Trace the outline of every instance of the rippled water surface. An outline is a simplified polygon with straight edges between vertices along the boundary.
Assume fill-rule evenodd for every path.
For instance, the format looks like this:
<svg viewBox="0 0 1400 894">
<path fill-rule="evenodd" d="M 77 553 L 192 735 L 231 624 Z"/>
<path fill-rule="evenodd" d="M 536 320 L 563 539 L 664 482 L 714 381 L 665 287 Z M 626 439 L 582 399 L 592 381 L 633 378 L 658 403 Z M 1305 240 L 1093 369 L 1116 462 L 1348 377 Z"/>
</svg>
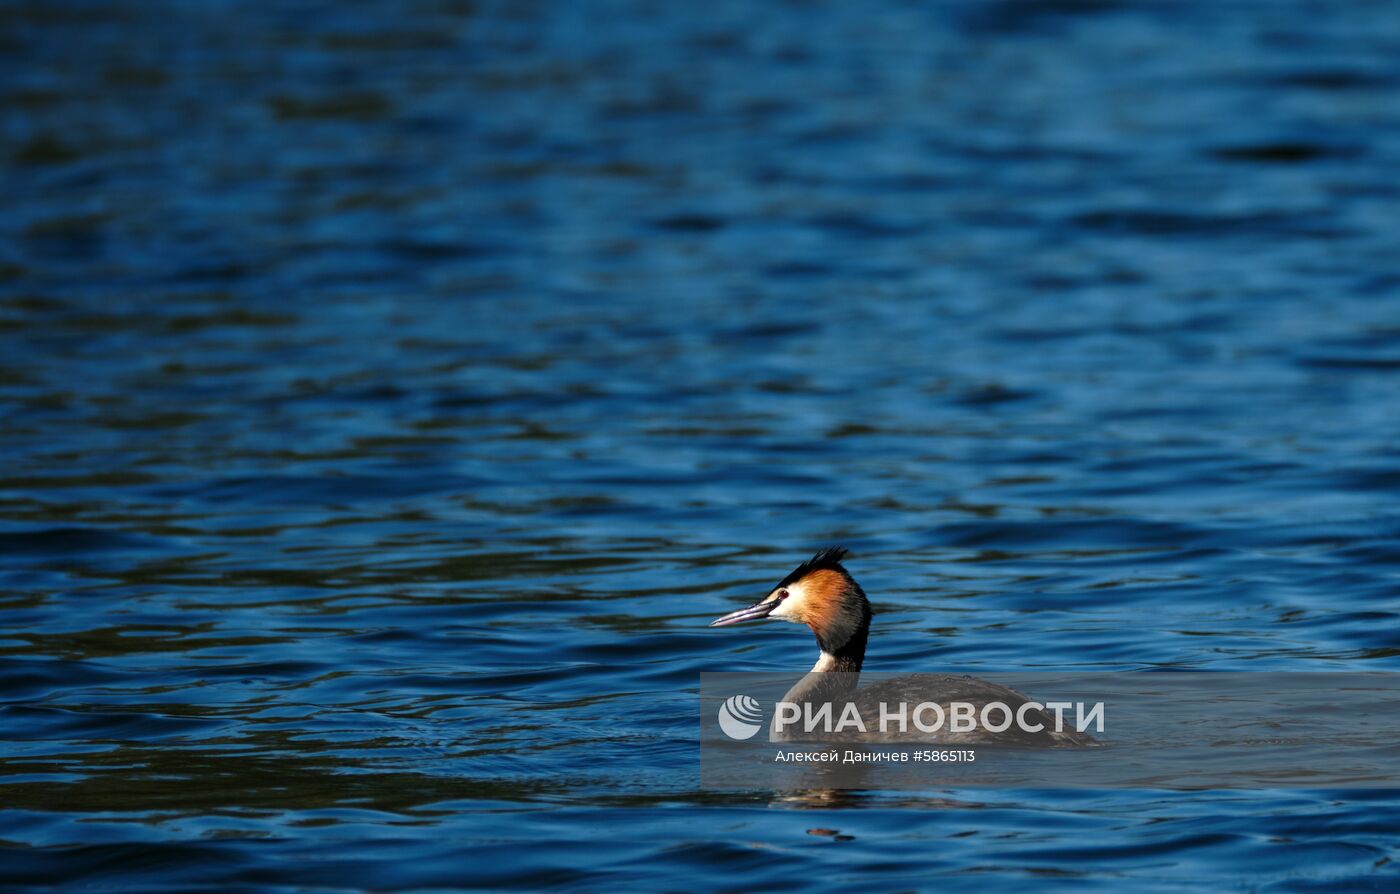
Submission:
<svg viewBox="0 0 1400 894">
<path fill-rule="evenodd" d="M 565 3 L 420 1 L 390 4 L 10 2 L 0 7 L 0 858 L 0 886 L 154 891 L 499 889 L 988 891 L 1396 890 L 1400 796 L 1390 792 L 701 792 L 696 757 L 698 672 L 802 668 L 815 647 L 796 627 L 707 630 L 705 622 L 755 597 L 819 544 L 844 543 L 877 611 L 870 670 L 1400 670 L 1400 201 L 1400 6 L 1301 2 Z"/>
</svg>

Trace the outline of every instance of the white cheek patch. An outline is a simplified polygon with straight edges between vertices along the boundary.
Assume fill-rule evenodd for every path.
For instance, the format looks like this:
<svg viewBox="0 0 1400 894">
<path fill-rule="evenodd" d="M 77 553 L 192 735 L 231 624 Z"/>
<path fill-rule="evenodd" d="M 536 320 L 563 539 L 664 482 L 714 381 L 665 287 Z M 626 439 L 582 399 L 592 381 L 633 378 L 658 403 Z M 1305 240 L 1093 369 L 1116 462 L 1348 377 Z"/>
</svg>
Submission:
<svg viewBox="0 0 1400 894">
<path fill-rule="evenodd" d="M 791 586 L 787 587 L 789 594 L 768 617 L 781 619 L 793 622 L 798 622 L 797 616 L 804 594 L 800 586 Z"/>
</svg>

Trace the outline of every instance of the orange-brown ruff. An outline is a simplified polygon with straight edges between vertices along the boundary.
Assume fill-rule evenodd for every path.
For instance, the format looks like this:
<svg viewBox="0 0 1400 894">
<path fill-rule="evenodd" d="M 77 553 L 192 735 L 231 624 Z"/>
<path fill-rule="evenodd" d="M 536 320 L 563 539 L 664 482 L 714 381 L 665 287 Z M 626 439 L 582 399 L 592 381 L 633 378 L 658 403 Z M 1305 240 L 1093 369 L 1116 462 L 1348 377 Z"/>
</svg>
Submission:
<svg viewBox="0 0 1400 894">
<path fill-rule="evenodd" d="M 716 619 L 710 626 L 726 626 L 767 617 L 808 625 L 815 635 L 822 652 L 814 667 L 783 699 L 790 703 L 844 701 L 855 703 L 863 716 L 875 717 L 881 704 L 961 701 L 980 706 L 997 701 L 1014 709 L 1030 700 L 1026 696 L 1002 685 L 972 677 L 937 674 L 894 678 L 857 690 L 858 682 L 867 644 L 872 614 L 866 594 L 841 563 L 846 551 L 840 548 L 825 548 L 788 574 L 759 602 Z M 1050 730 L 1054 724 L 1041 710 L 1030 713 L 1028 718 L 1045 726 L 1045 732 L 1029 733 L 1015 729 L 995 733 L 982 729 L 966 733 L 945 731 L 932 738 L 914 732 L 905 738 L 953 744 L 1095 745 L 1096 741 L 1081 732 Z"/>
<path fill-rule="evenodd" d="M 796 618 L 812 630 L 826 656 L 844 655 L 841 667 L 822 668 L 833 670 L 857 671 L 861 667 L 871 614 L 868 602 L 853 580 L 841 571 L 827 568 L 820 568 L 807 574 L 797 582 L 805 591 L 805 599 L 796 608 Z M 858 597 L 847 592 L 853 586 L 858 593 Z M 856 650 L 850 648 L 858 644 L 860 648 Z"/>
</svg>

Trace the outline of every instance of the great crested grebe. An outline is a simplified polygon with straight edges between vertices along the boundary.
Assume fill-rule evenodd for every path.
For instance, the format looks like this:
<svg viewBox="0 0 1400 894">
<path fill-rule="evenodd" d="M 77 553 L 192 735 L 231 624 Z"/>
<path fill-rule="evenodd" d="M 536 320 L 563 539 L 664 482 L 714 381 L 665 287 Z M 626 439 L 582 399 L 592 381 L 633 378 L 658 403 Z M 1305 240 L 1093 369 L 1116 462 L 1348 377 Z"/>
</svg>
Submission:
<svg viewBox="0 0 1400 894">
<path fill-rule="evenodd" d="M 1031 700 L 1009 687 L 968 676 L 944 674 L 924 674 L 888 679 L 857 690 L 873 613 L 864 591 L 841 563 L 847 551 L 837 546 L 821 550 L 790 572 L 758 603 L 717 618 L 708 626 L 721 627 L 769 617 L 806 625 L 813 631 L 821 652 L 815 666 L 783 699 L 792 703 L 837 701 L 854 703 L 862 716 L 874 717 L 882 704 L 914 704 L 930 702 L 946 707 L 954 702 L 972 703 L 979 711 L 983 705 L 999 702 L 1015 711 Z M 1010 729 L 995 732 L 981 727 L 966 733 L 944 729 L 932 734 L 913 730 L 878 735 L 844 734 L 839 738 L 890 741 L 901 739 L 955 744 L 1098 745 L 1092 737 L 1068 727 L 1057 730 L 1053 717 L 1034 706 L 1024 713 L 1030 725 L 1043 728 L 1032 732 L 1013 724 Z"/>
</svg>

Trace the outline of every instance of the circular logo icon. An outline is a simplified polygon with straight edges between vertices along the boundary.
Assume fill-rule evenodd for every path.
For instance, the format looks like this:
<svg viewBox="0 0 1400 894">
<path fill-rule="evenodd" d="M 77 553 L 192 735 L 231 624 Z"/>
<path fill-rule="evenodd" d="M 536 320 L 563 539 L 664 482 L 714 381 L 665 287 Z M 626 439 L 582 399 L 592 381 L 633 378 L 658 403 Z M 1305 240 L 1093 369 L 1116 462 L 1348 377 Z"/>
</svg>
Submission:
<svg viewBox="0 0 1400 894">
<path fill-rule="evenodd" d="M 747 740 L 756 734 L 761 727 L 763 717 L 759 703 L 748 695 L 735 695 L 726 700 L 720 707 L 718 713 L 718 722 L 721 729 L 726 735 L 735 740 Z"/>
</svg>

